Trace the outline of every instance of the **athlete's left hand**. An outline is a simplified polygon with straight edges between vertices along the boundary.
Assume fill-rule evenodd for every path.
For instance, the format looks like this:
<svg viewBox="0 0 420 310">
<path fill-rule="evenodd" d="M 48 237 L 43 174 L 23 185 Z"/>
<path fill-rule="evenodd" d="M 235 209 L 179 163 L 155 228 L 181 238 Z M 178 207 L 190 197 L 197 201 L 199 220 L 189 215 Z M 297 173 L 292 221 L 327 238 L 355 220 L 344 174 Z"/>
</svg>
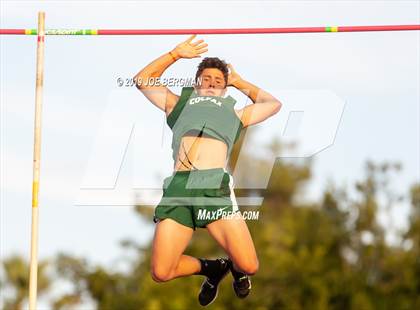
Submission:
<svg viewBox="0 0 420 310">
<path fill-rule="evenodd" d="M 229 69 L 228 80 L 227 86 L 234 86 L 235 83 L 241 80 L 241 79 L 240 75 L 236 72 L 231 64 L 229 64 L 227 65 Z"/>
</svg>

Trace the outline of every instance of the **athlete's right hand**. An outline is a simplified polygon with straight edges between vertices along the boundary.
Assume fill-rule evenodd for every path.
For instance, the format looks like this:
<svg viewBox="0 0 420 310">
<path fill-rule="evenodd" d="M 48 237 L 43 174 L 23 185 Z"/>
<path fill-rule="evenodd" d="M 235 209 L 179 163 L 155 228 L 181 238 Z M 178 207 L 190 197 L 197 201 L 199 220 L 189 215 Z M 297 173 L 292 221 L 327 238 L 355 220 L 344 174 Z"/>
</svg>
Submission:
<svg viewBox="0 0 420 310">
<path fill-rule="evenodd" d="M 182 42 L 175 47 L 172 51 L 172 53 L 176 55 L 177 58 L 197 58 L 202 57 L 199 55 L 208 51 L 207 46 L 208 46 L 202 39 L 195 42 L 191 41 L 197 36 L 195 35 L 191 35 L 186 41 Z"/>
</svg>

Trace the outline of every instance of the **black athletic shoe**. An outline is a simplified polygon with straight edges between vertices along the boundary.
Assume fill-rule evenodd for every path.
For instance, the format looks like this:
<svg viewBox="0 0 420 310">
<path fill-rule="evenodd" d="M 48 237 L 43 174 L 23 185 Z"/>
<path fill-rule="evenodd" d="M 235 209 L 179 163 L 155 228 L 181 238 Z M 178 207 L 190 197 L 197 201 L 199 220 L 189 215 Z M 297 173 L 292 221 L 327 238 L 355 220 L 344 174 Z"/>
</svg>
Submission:
<svg viewBox="0 0 420 310">
<path fill-rule="evenodd" d="M 233 283 L 232 284 L 234 290 L 238 298 L 244 298 L 248 296 L 250 292 L 251 288 L 251 281 L 248 275 L 244 274 L 244 276 L 243 276 L 237 280 L 234 279 Z"/>
<path fill-rule="evenodd" d="M 229 273 L 231 264 L 229 259 L 219 258 L 220 266 L 220 271 L 219 275 L 214 278 L 210 278 L 206 277 L 201 286 L 200 292 L 198 297 L 200 305 L 206 306 L 212 303 L 216 298 L 218 294 L 218 286 L 222 279 Z"/>
</svg>

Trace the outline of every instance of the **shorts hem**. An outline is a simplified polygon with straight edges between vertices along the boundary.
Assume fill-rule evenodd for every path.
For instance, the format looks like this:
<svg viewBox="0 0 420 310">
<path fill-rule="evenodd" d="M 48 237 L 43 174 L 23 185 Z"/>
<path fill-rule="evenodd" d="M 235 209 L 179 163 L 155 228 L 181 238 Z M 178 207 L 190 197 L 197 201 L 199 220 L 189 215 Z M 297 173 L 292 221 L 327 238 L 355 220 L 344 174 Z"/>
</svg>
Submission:
<svg viewBox="0 0 420 310">
<path fill-rule="evenodd" d="M 160 217 L 154 216 L 153 219 L 154 223 L 156 223 L 156 224 L 160 221 L 164 220 L 165 219 L 171 219 L 184 226 L 187 227 L 191 228 L 195 230 L 197 228 L 193 225 L 191 226 L 182 222 L 178 219 L 170 216 L 166 216 Z"/>
</svg>

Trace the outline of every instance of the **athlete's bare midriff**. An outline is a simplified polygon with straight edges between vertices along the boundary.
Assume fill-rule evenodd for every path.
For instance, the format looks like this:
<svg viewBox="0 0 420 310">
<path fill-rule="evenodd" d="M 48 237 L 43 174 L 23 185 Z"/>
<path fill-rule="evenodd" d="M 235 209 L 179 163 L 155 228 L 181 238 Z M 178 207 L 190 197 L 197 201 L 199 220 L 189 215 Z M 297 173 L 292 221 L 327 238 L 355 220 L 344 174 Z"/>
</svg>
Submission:
<svg viewBox="0 0 420 310">
<path fill-rule="evenodd" d="M 186 135 L 182 137 L 176 160 L 174 170 L 180 171 L 200 169 L 225 168 L 227 152 L 227 146 L 223 141 L 207 136 L 190 136 Z"/>
<path fill-rule="evenodd" d="M 228 148 L 225 142 L 222 141 L 209 136 L 188 135 L 188 133 L 182 137 L 176 160 L 174 170 L 179 171 L 199 169 L 226 168 L 226 160 Z M 171 113 L 172 109 L 166 113 L 167 118 L 170 113 Z M 235 112 L 239 119 L 240 116 L 237 110 Z"/>
</svg>

